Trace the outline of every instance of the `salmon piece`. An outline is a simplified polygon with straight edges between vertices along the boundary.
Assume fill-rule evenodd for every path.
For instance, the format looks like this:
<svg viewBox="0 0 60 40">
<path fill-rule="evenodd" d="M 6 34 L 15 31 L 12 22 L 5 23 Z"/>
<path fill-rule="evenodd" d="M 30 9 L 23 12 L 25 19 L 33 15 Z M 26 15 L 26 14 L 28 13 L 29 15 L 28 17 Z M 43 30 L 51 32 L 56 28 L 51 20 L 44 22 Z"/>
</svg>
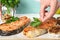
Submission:
<svg viewBox="0 0 60 40">
<path fill-rule="evenodd" d="M 50 28 L 48 30 L 49 33 L 60 34 L 60 26 L 54 26 Z"/>
<path fill-rule="evenodd" d="M 11 31 L 13 35 L 14 34 L 18 33 L 24 29 L 30 22 L 30 19 L 25 16 L 21 17 L 20 18 L 20 19 L 14 22 L 8 23 L 0 24 L 0 31 L 1 33 L 0 34 L 3 35 L 9 35 L 7 34 L 11 35 Z"/>
<path fill-rule="evenodd" d="M 0 30 L 6 31 L 10 31 L 15 30 L 21 27 L 30 22 L 30 19 L 24 16 L 25 17 L 20 17 L 22 18 L 14 22 L 12 22 L 8 24 L 4 23 L 6 24 L 1 24 L 0 26 Z"/>
<path fill-rule="evenodd" d="M 57 17 L 57 24 L 60 25 L 60 17 Z"/>
<path fill-rule="evenodd" d="M 47 32 L 46 29 L 35 28 L 31 26 L 26 27 L 23 31 L 23 34 L 28 37 L 31 38 L 39 36 L 45 34 Z"/>
<path fill-rule="evenodd" d="M 48 29 L 48 28 L 56 25 L 57 21 L 55 18 L 52 18 L 42 23 L 39 27 L 44 29 Z"/>
<path fill-rule="evenodd" d="M 33 30 L 35 30 L 35 28 L 31 26 L 29 26 L 25 28 L 24 31 L 27 32 Z"/>
<path fill-rule="evenodd" d="M 28 37 L 31 38 L 32 37 L 36 37 L 40 35 L 44 34 L 48 31 L 45 29 L 49 29 L 51 27 L 55 26 L 57 21 L 55 18 L 52 18 L 44 22 L 39 26 L 36 28 L 35 28 L 31 26 L 30 25 L 26 27 L 23 31 L 23 34 Z M 39 18 L 39 20 L 40 20 L 40 19 Z"/>
</svg>

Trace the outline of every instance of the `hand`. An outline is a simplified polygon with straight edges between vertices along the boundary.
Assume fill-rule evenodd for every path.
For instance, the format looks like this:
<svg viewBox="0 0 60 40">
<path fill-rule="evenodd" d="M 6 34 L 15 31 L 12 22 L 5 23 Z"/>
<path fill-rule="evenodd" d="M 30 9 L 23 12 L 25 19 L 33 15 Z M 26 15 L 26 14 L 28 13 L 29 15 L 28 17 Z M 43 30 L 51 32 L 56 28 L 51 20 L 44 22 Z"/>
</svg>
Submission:
<svg viewBox="0 0 60 40">
<path fill-rule="evenodd" d="M 58 2 L 58 6 L 60 7 L 60 2 Z"/>
<path fill-rule="evenodd" d="M 41 5 L 40 16 L 40 17 L 42 21 L 43 22 L 49 19 L 55 14 L 56 10 L 58 7 L 57 3 L 58 5 L 58 1 L 56 0 L 40 0 Z M 46 10 L 45 10 L 49 5 L 50 7 L 50 12 L 46 12 Z"/>
</svg>

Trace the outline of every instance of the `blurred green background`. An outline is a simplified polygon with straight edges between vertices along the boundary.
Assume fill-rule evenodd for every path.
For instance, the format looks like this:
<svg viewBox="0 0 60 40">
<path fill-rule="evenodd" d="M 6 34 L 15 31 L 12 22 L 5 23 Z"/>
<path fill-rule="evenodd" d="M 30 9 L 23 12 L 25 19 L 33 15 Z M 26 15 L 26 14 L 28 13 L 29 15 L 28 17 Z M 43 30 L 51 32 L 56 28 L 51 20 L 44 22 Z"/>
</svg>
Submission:
<svg viewBox="0 0 60 40">
<path fill-rule="evenodd" d="M 40 9 L 40 1 L 38 0 L 20 0 L 20 2 L 19 6 L 16 10 L 17 13 L 39 13 Z"/>
<path fill-rule="evenodd" d="M 18 8 L 16 8 L 16 12 L 19 14 L 24 13 L 22 14 L 29 13 L 39 13 L 40 11 L 40 0 L 20 0 L 20 3 Z M 49 9 L 50 8 L 46 9 L 49 10 Z M 60 0 L 59 0 L 59 1 L 60 1 Z"/>
</svg>

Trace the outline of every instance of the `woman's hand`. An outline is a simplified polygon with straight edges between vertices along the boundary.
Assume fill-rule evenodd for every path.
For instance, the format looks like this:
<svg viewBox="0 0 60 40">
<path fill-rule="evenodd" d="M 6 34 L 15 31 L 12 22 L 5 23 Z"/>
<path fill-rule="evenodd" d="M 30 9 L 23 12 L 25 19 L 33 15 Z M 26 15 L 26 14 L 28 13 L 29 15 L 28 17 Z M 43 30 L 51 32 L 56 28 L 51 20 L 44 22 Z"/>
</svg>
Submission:
<svg viewBox="0 0 60 40">
<path fill-rule="evenodd" d="M 58 6 L 60 7 L 60 2 L 58 2 Z"/>
<path fill-rule="evenodd" d="M 58 5 L 58 1 L 56 0 L 40 0 L 41 5 L 40 16 L 40 17 L 42 21 L 43 22 L 49 19 L 55 14 L 56 10 L 58 7 L 57 3 Z M 46 10 L 45 10 L 49 5 L 50 7 L 50 12 L 46 12 Z"/>
</svg>

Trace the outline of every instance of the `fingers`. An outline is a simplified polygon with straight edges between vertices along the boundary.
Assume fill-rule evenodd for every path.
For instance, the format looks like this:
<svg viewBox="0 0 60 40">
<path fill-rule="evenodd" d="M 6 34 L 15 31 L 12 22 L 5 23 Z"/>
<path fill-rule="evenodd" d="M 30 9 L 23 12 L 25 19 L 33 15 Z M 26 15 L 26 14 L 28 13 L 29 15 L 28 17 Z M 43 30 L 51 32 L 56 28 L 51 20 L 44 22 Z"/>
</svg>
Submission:
<svg viewBox="0 0 60 40">
<path fill-rule="evenodd" d="M 53 18 L 54 13 L 55 15 L 56 7 L 56 3 L 54 4 L 55 3 L 51 3 L 50 7 L 50 11 L 44 18 L 43 22 L 51 18 L 52 16 Z"/>
<path fill-rule="evenodd" d="M 51 1 L 50 8 L 50 12 L 48 17 L 50 18 L 51 17 L 55 14 L 57 6 L 57 1 L 53 1 L 53 4 Z"/>
<path fill-rule="evenodd" d="M 58 2 L 58 7 L 60 7 L 60 2 Z"/>
<path fill-rule="evenodd" d="M 45 8 L 45 6 L 41 6 L 40 15 L 41 20 L 43 20 L 44 16 Z"/>
<path fill-rule="evenodd" d="M 49 19 L 49 16 L 48 18 L 49 14 L 50 13 L 46 12 L 43 20 L 41 21 L 43 22 Z"/>
</svg>

